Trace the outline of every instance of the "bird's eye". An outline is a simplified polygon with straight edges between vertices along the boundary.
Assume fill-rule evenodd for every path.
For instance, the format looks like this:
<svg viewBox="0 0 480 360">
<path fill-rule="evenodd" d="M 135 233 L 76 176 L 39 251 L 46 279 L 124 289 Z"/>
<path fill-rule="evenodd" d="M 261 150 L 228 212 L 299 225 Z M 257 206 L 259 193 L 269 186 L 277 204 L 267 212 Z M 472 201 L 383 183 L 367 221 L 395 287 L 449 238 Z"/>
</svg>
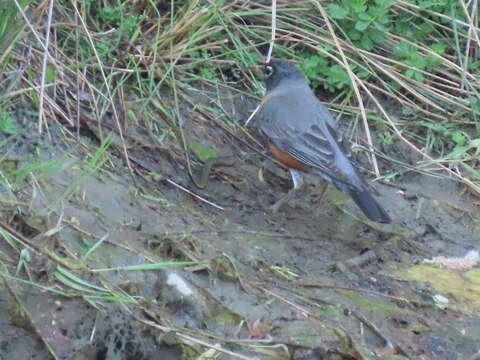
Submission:
<svg viewBox="0 0 480 360">
<path fill-rule="evenodd" d="M 266 77 L 270 77 L 274 72 L 274 70 L 272 66 L 266 65 L 264 71 Z"/>
</svg>

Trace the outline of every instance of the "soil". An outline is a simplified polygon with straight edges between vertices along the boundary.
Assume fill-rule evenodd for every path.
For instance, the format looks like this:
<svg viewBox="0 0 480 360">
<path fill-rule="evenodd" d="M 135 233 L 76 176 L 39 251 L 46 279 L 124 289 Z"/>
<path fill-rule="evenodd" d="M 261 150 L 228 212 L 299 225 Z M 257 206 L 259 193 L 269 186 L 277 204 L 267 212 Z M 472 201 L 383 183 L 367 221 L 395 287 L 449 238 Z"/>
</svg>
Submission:
<svg viewBox="0 0 480 360">
<path fill-rule="evenodd" d="M 291 187 L 287 172 L 252 150 L 257 145 L 239 129 L 256 104 L 242 99 L 229 100 L 226 95 L 225 110 L 234 120 L 197 118 L 188 106 L 183 113 L 186 136 L 198 149 L 214 149 L 216 153 L 236 156 L 236 166 L 214 167 L 205 189 L 196 188 L 189 177 L 178 144 L 168 135 L 162 142 L 153 140 L 135 128 L 128 144 L 134 176 L 130 174 L 115 136 L 101 168 L 92 170 L 92 155 L 84 150 L 98 148 L 99 142 L 86 127 L 80 142 L 63 134 L 61 126 L 52 124 L 48 134 L 38 135 L 30 127 L 34 120 L 22 117 L 20 135 L 0 138 L 7 150 L 0 165 L 2 174 L 41 162 L 50 164 L 23 176 L 21 172 L 2 185 L 0 257 L 3 279 L 0 283 L 0 359 L 196 359 L 202 354 L 218 359 L 233 359 L 243 354 L 243 359 L 474 359 L 480 348 L 480 272 L 476 269 L 451 270 L 423 262 L 436 256 L 460 256 L 479 248 L 479 209 L 475 198 L 451 180 L 406 171 L 391 184 L 376 182 L 373 186 L 380 201 L 393 219 L 392 225 L 377 225 L 366 220 L 350 199 L 330 185 L 323 199 L 317 198 L 322 181 L 307 177 L 307 187 L 275 215 L 267 209 Z M 132 301 L 111 300 L 89 297 L 89 291 L 74 286 L 59 275 L 59 266 L 86 282 Z M 92 272 L 88 269 L 112 268 L 164 261 L 200 261 L 199 265 L 142 271 L 122 270 Z M 175 182 L 217 206 L 213 206 L 175 186 Z M 381 171 L 391 171 L 393 165 L 381 162 Z M 20 241 L 6 237 L 5 232 L 18 234 Z M 199 174 L 200 162 L 194 158 L 194 173 Z M 353 156 L 362 160 L 363 152 Z"/>
</svg>

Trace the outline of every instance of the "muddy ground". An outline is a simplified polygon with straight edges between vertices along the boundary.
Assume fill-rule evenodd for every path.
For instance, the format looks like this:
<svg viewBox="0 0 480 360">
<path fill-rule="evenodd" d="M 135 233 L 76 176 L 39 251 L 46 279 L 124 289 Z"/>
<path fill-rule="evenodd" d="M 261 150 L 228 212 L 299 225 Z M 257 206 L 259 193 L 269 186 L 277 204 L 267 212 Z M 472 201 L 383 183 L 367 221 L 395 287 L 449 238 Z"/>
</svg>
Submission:
<svg viewBox="0 0 480 360">
<path fill-rule="evenodd" d="M 400 170 L 391 184 L 374 183 L 379 199 L 393 219 L 393 225 L 378 225 L 368 222 L 350 200 L 331 186 L 322 200 L 318 200 L 320 181 L 309 177 L 307 189 L 275 216 L 267 210 L 291 185 L 286 172 L 251 149 L 260 149 L 236 124 L 242 124 L 256 103 L 238 99 L 225 106 L 235 121 L 202 117 L 186 107 L 183 117 L 187 137 L 201 154 L 207 147 L 219 154 L 236 154 L 236 166 L 214 167 L 206 188 L 197 189 L 188 176 L 180 148 L 170 135 L 159 142 L 137 128 L 130 128 L 127 137 L 133 177 L 127 167 L 115 136 L 100 168 L 92 170 L 86 150 L 100 147 L 94 131 L 84 126 L 80 143 L 59 125 L 51 125 L 49 134 L 35 135 L 34 118 L 19 114 L 19 136 L 2 135 L 4 157 L 0 164 L 3 180 L 0 211 L 2 230 L 0 253 L 3 279 L 0 294 L 0 359 L 306 359 L 479 359 L 480 341 L 480 269 L 457 270 L 443 269 L 422 261 L 437 256 L 463 256 L 470 250 L 479 248 L 479 200 L 451 180 Z M 199 265 L 146 271 L 122 270 L 91 272 L 97 269 L 164 261 L 201 261 Z M 124 297 L 124 301 L 95 297 L 75 280 L 62 278 L 59 265 L 70 274 L 100 288 L 106 293 Z M 172 185 L 179 184 L 217 205 L 213 206 Z M 17 169 L 54 160 L 50 165 L 23 173 Z M 389 152 L 408 157 L 409 149 L 399 144 Z M 381 161 L 381 172 L 391 172 L 395 165 Z M 367 169 L 364 152 L 354 154 Z M 194 174 L 199 174 L 200 162 L 194 161 Z M 414 157 L 402 159 L 415 163 Z M 20 243 L 8 235 L 15 234 Z"/>
</svg>

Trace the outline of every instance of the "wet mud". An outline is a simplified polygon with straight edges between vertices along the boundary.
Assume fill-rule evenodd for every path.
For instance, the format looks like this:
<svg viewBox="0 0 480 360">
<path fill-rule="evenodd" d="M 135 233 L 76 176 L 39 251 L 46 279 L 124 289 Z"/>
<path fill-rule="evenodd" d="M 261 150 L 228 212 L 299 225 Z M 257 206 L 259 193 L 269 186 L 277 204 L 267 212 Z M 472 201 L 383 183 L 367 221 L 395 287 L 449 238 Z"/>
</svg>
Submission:
<svg viewBox="0 0 480 360">
<path fill-rule="evenodd" d="M 101 166 L 90 172 L 91 151 L 100 145 L 92 135 L 82 137 L 82 144 L 64 137 L 59 128 L 51 127 L 51 137 L 34 135 L 27 127 L 21 139 L 4 139 L 10 148 L 1 164 L 2 174 L 38 163 L 53 163 L 24 175 L 18 170 L 9 187 L 2 185 L 1 217 L 4 240 L 0 242 L 0 254 L 4 268 L 0 294 L 0 359 L 195 359 L 204 354 L 220 359 L 233 359 L 239 356 L 249 359 L 471 359 L 480 349 L 480 272 L 477 267 L 459 270 L 443 268 L 423 262 L 436 256 L 461 256 L 479 247 L 479 200 L 451 180 L 405 171 L 390 183 L 372 183 L 378 198 L 393 219 L 392 225 L 371 224 L 347 197 L 331 186 L 321 200 L 318 196 L 322 181 L 308 177 L 306 189 L 274 215 L 267 209 L 291 187 L 287 172 L 253 150 L 257 145 L 231 124 L 241 124 L 255 107 L 253 100 L 242 105 L 239 99 L 224 104 L 236 122 L 220 127 L 221 121 L 195 117 L 185 109 L 185 134 L 194 147 L 193 170 L 198 176 L 206 149 L 215 154 L 234 156 L 236 165 L 213 167 L 205 189 L 197 189 L 189 177 L 178 144 L 169 137 L 158 147 L 138 130 L 129 148 L 134 176 L 130 172 L 113 140 Z M 133 270 L 91 271 L 164 261 L 197 261 L 195 266 L 137 271 Z M 88 283 L 102 288 L 105 294 L 115 294 L 118 299 L 96 298 L 83 288 L 69 286 L 58 267 Z M 15 234 L 22 241 L 6 240 L 5 233 Z M 201 197 L 193 196 L 173 184 L 181 185 Z M 383 162 L 380 170 L 387 171 L 394 165 Z M 363 152 L 354 155 L 362 164 Z"/>
</svg>

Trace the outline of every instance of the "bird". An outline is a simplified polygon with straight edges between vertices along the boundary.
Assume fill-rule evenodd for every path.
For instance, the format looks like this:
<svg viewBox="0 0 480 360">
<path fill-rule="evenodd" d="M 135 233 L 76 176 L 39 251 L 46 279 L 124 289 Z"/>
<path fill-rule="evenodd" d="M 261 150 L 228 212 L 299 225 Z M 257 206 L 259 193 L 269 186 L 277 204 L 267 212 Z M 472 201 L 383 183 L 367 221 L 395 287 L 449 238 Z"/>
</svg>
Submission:
<svg viewBox="0 0 480 360">
<path fill-rule="evenodd" d="M 293 188 L 270 208 L 273 212 L 277 212 L 281 205 L 295 194 L 303 186 L 303 173 L 318 176 L 333 184 L 341 191 L 350 196 L 366 217 L 372 221 L 386 224 L 391 222 L 391 218 L 373 196 L 371 189 L 362 178 L 347 155 L 349 151 L 337 122 L 326 107 L 318 99 L 310 87 L 303 73 L 291 62 L 284 60 L 271 60 L 263 65 L 266 87 L 266 94 L 262 100 L 256 116 L 256 125 L 267 140 L 268 147 L 273 157 L 288 168 L 293 182 Z"/>
</svg>

